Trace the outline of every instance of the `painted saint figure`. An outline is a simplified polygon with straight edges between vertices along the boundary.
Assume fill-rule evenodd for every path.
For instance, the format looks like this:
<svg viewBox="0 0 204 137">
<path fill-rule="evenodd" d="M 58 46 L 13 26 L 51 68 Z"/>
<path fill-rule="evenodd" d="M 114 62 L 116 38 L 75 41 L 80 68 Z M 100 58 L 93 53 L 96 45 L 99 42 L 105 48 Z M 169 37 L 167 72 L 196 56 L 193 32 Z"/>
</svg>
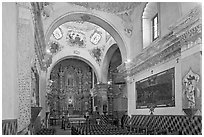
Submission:
<svg viewBox="0 0 204 137">
<path fill-rule="evenodd" d="M 184 78 L 183 82 L 185 87 L 184 92 L 184 96 L 185 94 L 188 101 L 188 108 L 195 108 L 196 106 L 196 93 L 198 97 L 199 96 L 200 92 L 198 88 L 196 86 L 197 82 L 198 84 L 199 79 L 199 75 L 198 75 L 194 73 L 190 70 L 189 72 Z"/>
</svg>

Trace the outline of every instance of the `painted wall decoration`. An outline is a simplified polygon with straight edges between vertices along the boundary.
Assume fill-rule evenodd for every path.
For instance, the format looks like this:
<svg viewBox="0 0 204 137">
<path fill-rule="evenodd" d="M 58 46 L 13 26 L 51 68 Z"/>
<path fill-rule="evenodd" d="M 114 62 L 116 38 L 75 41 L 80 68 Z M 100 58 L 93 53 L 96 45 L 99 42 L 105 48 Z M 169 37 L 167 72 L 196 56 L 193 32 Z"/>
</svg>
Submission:
<svg viewBox="0 0 204 137">
<path fill-rule="evenodd" d="M 96 62 L 100 65 L 103 54 L 103 53 L 105 46 L 101 46 L 103 47 L 97 47 L 90 50 L 89 51 L 90 55 L 94 58 Z"/>
<path fill-rule="evenodd" d="M 61 28 L 59 27 L 55 29 L 53 33 L 53 35 L 56 40 L 60 40 L 63 36 L 63 33 Z"/>
<path fill-rule="evenodd" d="M 201 112 L 202 106 L 201 107 L 202 102 L 202 95 L 201 97 L 202 91 L 202 80 L 201 73 L 202 75 L 201 65 L 202 55 L 199 53 L 201 52 L 197 52 L 184 58 L 181 60 L 182 78 L 182 108 L 184 109 L 188 109 L 190 108 L 195 109 L 193 108 L 200 110 Z"/>
<path fill-rule="evenodd" d="M 90 38 L 90 42 L 95 45 L 97 45 L 101 39 L 102 37 L 102 32 L 96 30 L 91 34 Z"/>
<path fill-rule="evenodd" d="M 198 96 L 200 96 L 200 91 L 198 87 L 197 86 L 197 85 L 199 81 L 200 77 L 199 75 L 195 73 L 190 69 L 189 71 L 183 79 L 184 90 L 183 88 L 184 103 L 185 102 L 187 102 L 186 105 L 187 108 L 195 108 L 196 106 L 196 96 L 200 97 Z"/>
<path fill-rule="evenodd" d="M 76 46 L 80 48 L 85 48 L 86 46 L 86 39 L 85 35 L 82 31 L 72 30 L 68 30 L 67 37 L 66 37 L 68 45 L 71 46 Z"/>
<path fill-rule="evenodd" d="M 60 45 L 59 42 L 54 41 L 50 41 L 52 42 L 49 42 L 49 46 L 48 49 L 51 54 L 54 55 L 58 52 L 62 50 L 64 47 L 65 46 Z"/>
</svg>

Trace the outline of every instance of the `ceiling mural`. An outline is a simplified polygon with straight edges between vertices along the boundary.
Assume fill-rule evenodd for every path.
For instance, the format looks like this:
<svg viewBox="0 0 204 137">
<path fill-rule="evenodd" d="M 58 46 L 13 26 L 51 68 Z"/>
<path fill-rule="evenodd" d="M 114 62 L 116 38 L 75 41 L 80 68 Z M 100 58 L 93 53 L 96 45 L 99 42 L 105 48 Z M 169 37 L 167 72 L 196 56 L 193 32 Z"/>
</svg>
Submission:
<svg viewBox="0 0 204 137">
<path fill-rule="evenodd" d="M 86 47 L 86 40 L 85 33 L 81 31 L 70 29 L 68 29 L 66 38 L 67 40 L 67 44 L 70 46 L 76 46 L 80 48 L 82 48 Z"/>
<path fill-rule="evenodd" d="M 55 54 L 63 49 L 63 46 L 58 43 L 60 42 L 55 41 L 51 41 L 49 44 L 48 51 L 47 52 L 53 55 L 55 55 Z"/>
<path fill-rule="evenodd" d="M 110 39 L 112 42 L 112 37 L 109 33 L 99 26 L 92 23 L 81 21 L 75 21 L 71 22 L 67 22 L 63 24 L 56 28 L 50 38 L 50 41 L 47 48 L 49 53 L 53 55 L 55 55 L 64 48 L 73 48 L 73 53 L 77 55 L 81 54 L 80 53 L 80 50 L 84 50 L 89 54 L 92 56 L 93 60 L 95 60 L 98 65 L 100 65 L 105 47 L 109 47 L 110 46 L 105 46 L 110 44 Z"/>
</svg>

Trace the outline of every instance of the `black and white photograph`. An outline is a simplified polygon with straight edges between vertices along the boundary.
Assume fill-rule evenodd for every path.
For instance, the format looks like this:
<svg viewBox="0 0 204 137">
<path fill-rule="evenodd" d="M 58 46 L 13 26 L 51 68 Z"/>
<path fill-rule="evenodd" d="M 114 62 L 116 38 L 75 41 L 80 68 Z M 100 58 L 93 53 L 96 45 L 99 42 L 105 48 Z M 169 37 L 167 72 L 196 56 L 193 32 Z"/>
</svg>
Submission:
<svg viewBox="0 0 204 137">
<path fill-rule="evenodd" d="M 178 1 L 117 1 L 76 1 L 71 1 L 5 1 L 1 2 L 2 44 L 2 79 L 1 108 L 2 126 L 1 135 L 202 135 L 202 1 L 190 1 L 186 2 Z"/>
</svg>

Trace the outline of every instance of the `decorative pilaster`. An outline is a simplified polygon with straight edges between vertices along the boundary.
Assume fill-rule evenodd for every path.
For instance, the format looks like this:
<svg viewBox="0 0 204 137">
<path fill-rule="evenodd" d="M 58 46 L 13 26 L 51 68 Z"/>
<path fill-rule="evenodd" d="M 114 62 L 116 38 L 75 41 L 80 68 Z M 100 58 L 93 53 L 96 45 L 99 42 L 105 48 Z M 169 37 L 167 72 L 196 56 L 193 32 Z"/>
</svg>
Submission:
<svg viewBox="0 0 204 137">
<path fill-rule="evenodd" d="M 18 10 L 19 8 L 18 28 L 17 36 L 18 40 L 18 46 L 17 50 L 18 58 L 17 56 L 18 65 L 17 63 L 18 77 L 18 83 L 19 103 L 19 108 L 18 127 L 18 132 L 23 130 L 27 128 L 30 123 L 31 113 L 31 66 L 32 58 L 34 58 L 35 54 L 34 47 L 34 43 L 33 28 L 32 20 L 30 12 L 30 10 L 25 8 L 20 5 L 19 4 Z"/>
</svg>

